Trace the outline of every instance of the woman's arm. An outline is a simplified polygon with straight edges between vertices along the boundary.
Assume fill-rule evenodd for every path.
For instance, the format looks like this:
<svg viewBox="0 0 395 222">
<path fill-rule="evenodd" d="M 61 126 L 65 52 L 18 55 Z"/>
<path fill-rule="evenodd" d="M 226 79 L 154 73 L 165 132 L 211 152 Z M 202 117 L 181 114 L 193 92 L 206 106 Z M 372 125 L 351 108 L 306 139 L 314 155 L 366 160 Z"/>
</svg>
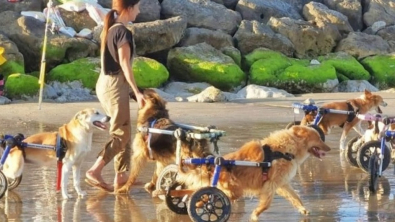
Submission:
<svg viewBox="0 0 395 222">
<path fill-rule="evenodd" d="M 121 67 L 127 81 L 131 87 L 136 96 L 137 101 L 140 109 L 143 107 L 145 103 L 144 98 L 140 91 L 138 89 L 133 73 L 131 65 L 131 54 L 130 45 L 128 44 L 124 44 L 118 49 L 118 53 L 119 63 Z"/>
</svg>

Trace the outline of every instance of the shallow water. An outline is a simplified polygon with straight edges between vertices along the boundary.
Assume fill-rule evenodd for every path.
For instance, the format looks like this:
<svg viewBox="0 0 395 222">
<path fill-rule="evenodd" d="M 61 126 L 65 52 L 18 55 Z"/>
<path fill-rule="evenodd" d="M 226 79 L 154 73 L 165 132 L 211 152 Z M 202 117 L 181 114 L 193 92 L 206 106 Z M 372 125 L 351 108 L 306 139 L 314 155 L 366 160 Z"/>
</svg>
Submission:
<svg viewBox="0 0 395 222">
<path fill-rule="evenodd" d="M 309 158 L 301 167 L 292 184 L 307 208 L 312 213 L 308 216 L 302 216 L 282 197 L 276 196 L 272 203 L 271 207 L 260 216 L 260 221 L 395 221 L 395 188 L 394 164 L 391 164 L 384 172 L 384 177 L 379 179 L 380 189 L 377 194 L 370 194 L 368 188 L 368 175 L 358 168 L 351 167 L 339 153 L 338 146 L 340 135 L 340 129 L 335 129 L 326 139 L 327 144 L 331 146 L 332 151 L 321 161 L 316 158 Z M 63 202 L 61 196 L 55 192 L 56 169 L 28 164 L 23 174 L 23 179 L 20 185 L 0 200 L 0 221 L 54 221 L 58 222 L 79 221 L 150 221 L 154 222 L 175 221 L 191 221 L 187 215 L 178 215 L 170 211 L 162 200 L 153 198 L 139 185 L 134 186 L 130 195 L 120 195 L 116 196 L 98 191 L 90 187 L 82 180 L 82 188 L 88 192 L 88 196 L 83 199 L 74 198 Z M 271 123 L 256 121 L 256 124 L 245 124 L 239 119 L 237 125 L 230 124 L 231 120 L 227 123 L 222 123 L 219 128 L 227 131 L 227 136 L 222 138 L 218 143 L 222 154 L 236 150 L 240 145 L 249 140 L 262 138 L 274 130 L 286 127 L 286 122 Z M 15 120 L 0 120 L 1 126 L 7 129 L 7 135 L 22 132 L 27 135 L 39 132 L 55 130 L 57 126 L 47 125 L 34 122 L 26 122 Z M 232 204 L 232 213 L 229 221 L 247 221 L 252 211 L 258 203 L 256 198 L 247 197 Z M 82 172 L 86 171 L 93 163 L 97 154 L 107 139 L 107 132 L 99 132 L 94 135 L 94 145 L 92 154 L 88 157 L 83 165 Z M 153 171 L 153 164 L 148 164 L 139 177 L 139 181 L 145 182 L 149 181 Z M 113 168 L 111 162 L 104 172 L 105 179 L 110 182 L 113 177 Z M 70 182 L 69 187 L 70 194 L 76 195 Z"/>
</svg>

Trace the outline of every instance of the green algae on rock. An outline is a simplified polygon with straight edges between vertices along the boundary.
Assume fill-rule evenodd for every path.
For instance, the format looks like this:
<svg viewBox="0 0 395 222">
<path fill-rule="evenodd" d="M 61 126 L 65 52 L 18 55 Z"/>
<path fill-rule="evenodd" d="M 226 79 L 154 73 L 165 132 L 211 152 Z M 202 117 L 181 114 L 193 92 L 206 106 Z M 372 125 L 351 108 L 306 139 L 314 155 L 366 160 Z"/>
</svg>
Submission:
<svg viewBox="0 0 395 222">
<path fill-rule="evenodd" d="M 389 55 L 378 55 L 370 57 L 364 58 L 361 62 L 361 63 L 370 73 L 372 77 L 371 82 L 373 84 L 380 89 L 384 89 L 392 87 L 395 87 L 395 57 L 394 53 Z"/>
<path fill-rule="evenodd" d="M 169 77 L 169 73 L 166 67 L 162 64 L 152 59 L 144 57 L 136 57 L 133 61 L 133 65 L 132 65 L 134 77 L 135 77 L 136 84 L 140 87 L 145 88 L 157 88 L 159 87 L 167 81 Z"/>
<path fill-rule="evenodd" d="M 39 88 L 38 78 L 30 75 L 16 73 L 8 76 L 8 77 L 5 84 L 5 88 L 6 96 L 13 99 L 17 98 L 21 98 L 23 96 L 33 96 L 37 95 Z"/>
</svg>

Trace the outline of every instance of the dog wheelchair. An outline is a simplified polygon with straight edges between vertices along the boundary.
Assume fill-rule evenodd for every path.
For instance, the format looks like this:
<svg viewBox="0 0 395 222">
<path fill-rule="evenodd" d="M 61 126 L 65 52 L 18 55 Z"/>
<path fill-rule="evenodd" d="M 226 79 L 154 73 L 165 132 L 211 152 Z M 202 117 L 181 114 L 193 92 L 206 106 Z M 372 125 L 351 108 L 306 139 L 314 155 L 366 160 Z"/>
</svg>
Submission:
<svg viewBox="0 0 395 222">
<path fill-rule="evenodd" d="M 12 190 L 19 186 L 22 180 L 22 174 L 15 178 L 7 178 L 2 171 L 5 163 L 10 152 L 12 148 L 17 147 L 22 150 L 24 158 L 25 156 L 23 149 L 26 147 L 51 150 L 55 150 L 58 161 L 57 168 L 57 185 L 56 190 L 59 191 L 60 189 L 61 174 L 62 166 L 62 159 L 64 156 L 64 150 L 62 149 L 60 137 L 57 138 L 56 146 L 38 144 L 26 143 L 22 141 L 26 138 L 20 133 L 15 136 L 9 135 L 0 135 L 0 145 L 4 150 L 1 156 L 0 161 L 0 199 L 3 197 L 7 190 Z"/>
<path fill-rule="evenodd" d="M 194 140 L 210 139 L 210 141 L 214 146 L 214 152 L 219 155 L 219 149 L 217 143 L 220 137 L 227 135 L 225 131 L 219 130 L 214 126 L 202 127 L 176 123 L 175 124 L 179 128 L 175 130 L 165 130 L 153 128 L 141 127 L 137 128 L 140 132 L 150 134 L 150 133 L 170 135 L 175 137 L 177 139 L 176 150 L 176 164 L 171 164 L 165 167 L 158 176 L 157 181 L 155 185 L 156 189 L 153 194 L 153 196 L 157 196 L 164 201 L 165 197 L 164 194 L 166 189 L 175 181 L 179 168 L 181 161 L 181 141 L 186 140 L 196 139 Z"/>
<path fill-rule="evenodd" d="M 287 129 L 295 125 L 301 125 L 304 121 L 306 125 L 310 127 L 314 128 L 319 134 L 323 142 L 324 140 L 325 142 L 325 135 L 321 128 L 318 127 L 318 125 L 322 119 L 325 114 L 333 113 L 336 114 L 342 114 L 351 116 L 355 116 L 357 112 L 353 111 L 349 111 L 333 109 L 328 109 L 320 107 L 318 107 L 312 99 L 307 99 L 302 103 L 293 103 L 292 106 L 294 113 L 295 114 L 300 114 L 299 110 L 303 110 L 304 112 L 303 122 L 301 121 L 297 121 L 295 120 L 287 124 L 286 129 Z M 295 119 L 295 115 L 294 116 Z"/>
<path fill-rule="evenodd" d="M 369 187 L 370 192 L 377 192 L 378 177 L 382 177 L 382 172 L 387 169 L 394 153 L 393 142 L 395 135 L 395 131 L 389 129 L 390 124 L 395 123 L 395 117 L 384 117 L 378 114 L 367 114 L 358 114 L 357 117 L 362 120 L 369 121 L 379 121 L 384 123 L 384 128 L 379 132 L 379 136 L 378 140 L 374 140 L 366 142 L 358 143 L 356 142 L 362 140 L 361 136 L 351 139 L 347 148 L 347 153 L 346 158 L 350 159 L 349 162 L 356 162 L 360 169 L 369 174 L 370 174 Z M 389 146 L 386 145 L 386 142 L 389 142 Z"/>
</svg>

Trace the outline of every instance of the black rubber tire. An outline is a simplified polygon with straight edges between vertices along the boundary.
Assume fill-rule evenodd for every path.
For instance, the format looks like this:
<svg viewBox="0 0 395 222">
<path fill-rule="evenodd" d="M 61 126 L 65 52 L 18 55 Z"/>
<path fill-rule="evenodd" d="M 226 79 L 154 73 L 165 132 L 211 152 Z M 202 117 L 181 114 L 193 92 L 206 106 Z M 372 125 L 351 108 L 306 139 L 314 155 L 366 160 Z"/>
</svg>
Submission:
<svg viewBox="0 0 395 222">
<path fill-rule="evenodd" d="M 184 197 L 172 197 L 168 191 L 165 197 L 165 201 L 168 208 L 175 213 L 179 214 L 186 215 L 188 214 L 187 205 L 187 203 L 182 201 Z M 179 188 L 184 189 L 185 187 L 179 183 L 177 182 L 176 182 L 168 189 L 170 190 L 174 190 Z"/>
<path fill-rule="evenodd" d="M 378 173 L 379 163 L 379 159 L 377 155 L 372 155 L 369 160 L 369 168 L 370 174 L 369 185 L 369 189 L 372 193 L 376 193 L 378 186 Z"/>
<path fill-rule="evenodd" d="M 288 123 L 285 128 L 288 129 L 295 125 L 300 125 L 301 123 L 301 121 L 295 121 Z"/>
<path fill-rule="evenodd" d="M 8 182 L 6 177 L 3 173 L 3 172 L 0 171 L 0 200 L 3 197 L 6 192 L 8 188 Z"/>
<path fill-rule="evenodd" d="M 231 204 L 229 199 L 224 192 L 215 187 L 204 187 L 194 192 L 191 196 L 188 202 L 188 214 L 192 221 L 197 222 L 205 222 L 209 221 L 222 222 L 228 221 L 231 213 Z M 202 206 L 201 207 L 197 206 L 197 202 L 201 202 Z"/>
<path fill-rule="evenodd" d="M 350 165 L 354 167 L 359 167 L 357 161 L 357 155 L 359 148 L 357 150 L 353 150 L 353 146 L 355 142 L 359 140 L 362 137 L 360 136 L 355 136 L 357 137 L 353 137 L 347 144 L 345 155 L 345 158 Z"/>
<path fill-rule="evenodd" d="M 319 126 L 310 124 L 310 125 L 307 126 L 310 127 L 314 129 L 318 132 L 320 136 L 322 141 L 325 142 L 325 135 L 321 128 Z"/>
<path fill-rule="evenodd" d="M 8 186 L 8 190 L 12 190 L 19 186 L 20 182 L 21 184 L 22 179 L 22 175 L 14 179 L 7 178 Z"/>
<path fill-rule="evenodd" d="M 179 170 L 177 165 L 173 164 L 172 164 L 165 167 L 158 176 L 156 183 L 156 190 L 167 190 L 175 181 L 178 171 Z M 163 195 L 158 195 L 158 199 L 159 198 L 163 200 L 165 199 L 165 196 Z"/>
<path fill-rule="evenodd" d="M 378 149 L 381 150 L 381 142 L 379 141 L 369 141 L 361 146 L 358 151 L 357 154 L 357 161 L 358 165 L 364 172 L 369 173 L 369 161 L 374 149 Z M 391 152 L 389 148 L 385 145 L 384 153 L 384 157 L 382 167 L 382 171 L 384 171 L 389 165 L 391 157 Z"/>
</svg>

